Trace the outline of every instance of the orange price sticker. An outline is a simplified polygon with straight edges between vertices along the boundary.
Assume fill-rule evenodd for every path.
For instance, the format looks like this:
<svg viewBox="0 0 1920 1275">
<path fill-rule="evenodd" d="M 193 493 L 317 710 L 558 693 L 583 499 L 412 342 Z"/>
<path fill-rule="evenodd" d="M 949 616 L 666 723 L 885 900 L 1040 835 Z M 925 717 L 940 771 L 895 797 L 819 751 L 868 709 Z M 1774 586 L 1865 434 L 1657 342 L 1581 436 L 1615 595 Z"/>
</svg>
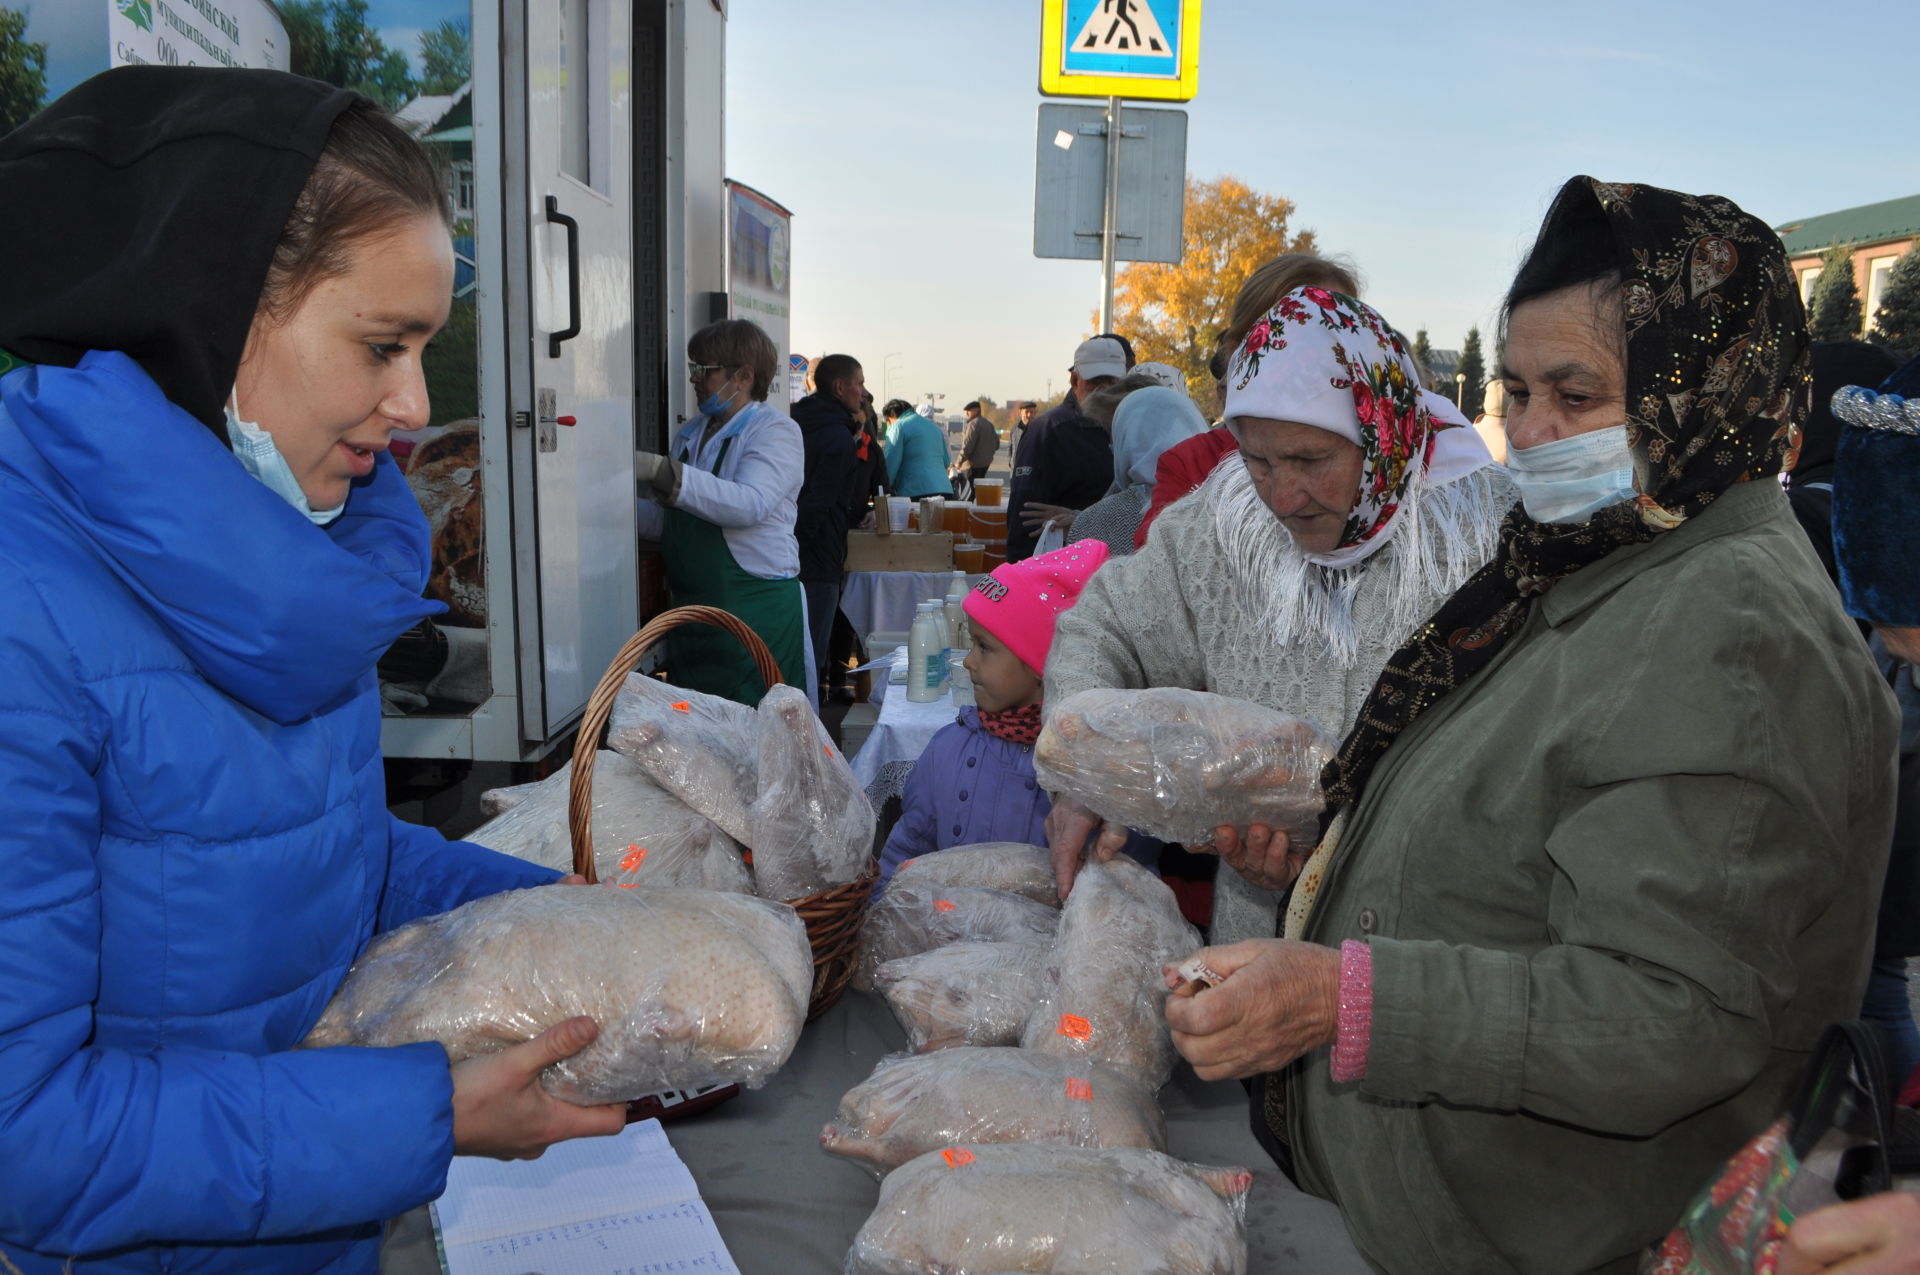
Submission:
<svg viewBox="0 0 1920 1275">
<path fill-rule="evenodd" d="M 632 872 L 638 869 L 645 860 L 648 853 L 647 849 L 634 845 L 630 845 L 619 863 L 621 870 L 627 872 Z"/>
<path fill-rule="evenodd" d="M 1091 1024 L 1087 1019 L 1073 1014 L 1062 1014 L 1056 1030 L 1058 1035 L 1081 1041 L 1089 1041 L 1091 1036 Z"/>
<path fill-rule="evenodd" d="M 830 745 L 823 745 L 823 750 L 828 757 L 834 757 L 834 751 Z"/>
<path fill-rule="evenodd" d="M 1092 1095 L 1090 1080 L 1086 1078 L 1070 1077 L 1065 1082 L 1066 1097 L 1073 1100 L 1091 1101 Z"/>
<path fill-rule="evenodd" d="M 687 713 L 691 712 L 691 702 L 683 701 L 672 703 L 670 707 L 676 711 Z"/>
<path fill-rule="evenodd" d="M 744 863 L 751 867 L 754 863 L 754 858 L 753 853 L 750 849 L 742 851 L 742 856 Z"/>
<path fill-rule="evenodd" d="M 946 900 L 938 900 L 933 904 L 934 910 L 942 912 L 950 912 L 955 910 L 956 906 L 952 901 Z"/>
<path fill-rule="evenodd" d="M 639 888 L 638 883 L 618 883 L 618 888 L 626 889 Z"/>
<path fill-rule="evenodd" d="M 946 1149 L 941 1153 L 944 1160 L 950 1168 L 957 1168 L 974 1162 L 976 1158 L 970 1150 L 962 1147 Z"/>
</svg>

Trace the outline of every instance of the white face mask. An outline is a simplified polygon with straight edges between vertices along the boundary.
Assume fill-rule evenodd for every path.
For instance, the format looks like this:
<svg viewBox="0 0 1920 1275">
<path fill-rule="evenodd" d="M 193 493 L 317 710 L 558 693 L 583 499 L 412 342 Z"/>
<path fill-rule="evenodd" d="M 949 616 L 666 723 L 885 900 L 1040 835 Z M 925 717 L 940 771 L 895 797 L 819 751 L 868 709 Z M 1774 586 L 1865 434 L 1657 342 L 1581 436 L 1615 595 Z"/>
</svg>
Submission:
<svg viewBox="0 0 1920 1275">
<path fill-rule="evenodd" d="M 249 474 L 262 483 L 317 526 L 323 526 L 337 518 L 344 511 L 345 502 L 335 509 L 315 511 L 312 507 L 271 435 L 254 423 L 241 419 L 237 412 L 237 387 L 230 394 L 225 410 L 226 426 L 234 455 Z"/>
<path fill-rule="evenodd" d="M 1598 510 L 1635 497 L 1633 460 L 1624 425 L 1592 431 L 1527 448 L 1509 450 L 1506 465 L 1520 492 L 1526 513 L 1537 522 L 1563 524 L 1585 522 Z"/>
</svg>

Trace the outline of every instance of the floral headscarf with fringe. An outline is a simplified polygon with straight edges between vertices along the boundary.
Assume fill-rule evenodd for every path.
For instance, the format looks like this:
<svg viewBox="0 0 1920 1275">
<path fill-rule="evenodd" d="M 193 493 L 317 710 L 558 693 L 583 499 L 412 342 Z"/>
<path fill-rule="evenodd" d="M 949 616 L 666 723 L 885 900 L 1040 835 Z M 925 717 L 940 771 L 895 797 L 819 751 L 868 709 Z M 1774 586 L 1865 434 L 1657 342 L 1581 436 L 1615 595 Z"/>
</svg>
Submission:
<svg viewBox="0 0 1920 1275">
<path fill-rule="evenodd" d="M 1302 555 L 1322 567 L 1347 567 L 1366 558 L 1387 544 L 1407 507 L 1407 493 L 1416 476 L 1441 486 L 1490 463 L 1488 452 L 1451 402 L 1422 390 L 1416 365 L 1399 334 L 1371 307 L 1350 296 L 1312 285 L 1287 292 L 1251 329 L 1231 359 L 1227 376 L 1226 425 L 1232 430 L 1243 417 L 1303 423 L 1332 433 L 1362 449 L 1362 469 L 1358 494 L 1336 547 Z"/>
</svg>

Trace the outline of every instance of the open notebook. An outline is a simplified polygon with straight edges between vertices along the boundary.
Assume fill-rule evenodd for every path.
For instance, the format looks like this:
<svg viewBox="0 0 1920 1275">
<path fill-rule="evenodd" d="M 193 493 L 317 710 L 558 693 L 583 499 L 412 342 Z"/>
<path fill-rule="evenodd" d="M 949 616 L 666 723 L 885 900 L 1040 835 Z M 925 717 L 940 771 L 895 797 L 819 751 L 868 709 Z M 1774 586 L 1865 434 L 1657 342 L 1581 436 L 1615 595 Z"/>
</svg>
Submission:
<svg viewBox="0 0 1920 1275">
<path fill-rule="evenodd" d="M 505 1162 L 456 1156 L 445 1193 L 432 1207 L 442 1269 L 449 1275 L 604 1275 L 631 1270 L 693 1271 L 708 1275 L 738 1275 L 690 1172 L 676 1154 L 657 1119 L 631 1124 L 617 1137 L 581 1139 L 552 1146 L 539 1160 Z"/>
</svg>

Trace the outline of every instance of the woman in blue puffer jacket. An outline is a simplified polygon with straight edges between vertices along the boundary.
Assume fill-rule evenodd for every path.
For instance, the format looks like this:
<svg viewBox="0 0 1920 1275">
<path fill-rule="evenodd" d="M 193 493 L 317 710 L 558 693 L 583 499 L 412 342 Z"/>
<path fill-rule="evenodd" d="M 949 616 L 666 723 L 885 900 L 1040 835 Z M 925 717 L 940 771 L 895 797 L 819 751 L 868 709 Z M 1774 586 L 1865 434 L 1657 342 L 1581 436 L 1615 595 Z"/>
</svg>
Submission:
<svg viewBox="0 0 1920 1275">
<path fill-rule="evenodd" d="M 556 874 L 392 819 L 385 807 L 375 660 L 396 637 L 438 607 L 420 599 L 429 566 L 425 519 L 386 451 L 391 432 L 427 423 L 420 348 L 447 315 L 453 269 L 440 185 L 418 147 L 364 98 L 270 71 L 125 68 L 92 79 L 0 142 L 0 750 L 0 1272 L 154 1272 L 373 1272 L 379 1221 L 438 1195 L 455 1152 L 523 1157 L 565 1137 L 618 1131 L 619 1109 L 572 1107 L 544 1095 L 537 1073 L 592 1040 L 593 1023 L 579 1018 L 502 1053 L 450 1067 L 441 1047 L 296 1050 L 351 964 L 375 933 L 504 889 L 548 884 Z"/>
</svg>

